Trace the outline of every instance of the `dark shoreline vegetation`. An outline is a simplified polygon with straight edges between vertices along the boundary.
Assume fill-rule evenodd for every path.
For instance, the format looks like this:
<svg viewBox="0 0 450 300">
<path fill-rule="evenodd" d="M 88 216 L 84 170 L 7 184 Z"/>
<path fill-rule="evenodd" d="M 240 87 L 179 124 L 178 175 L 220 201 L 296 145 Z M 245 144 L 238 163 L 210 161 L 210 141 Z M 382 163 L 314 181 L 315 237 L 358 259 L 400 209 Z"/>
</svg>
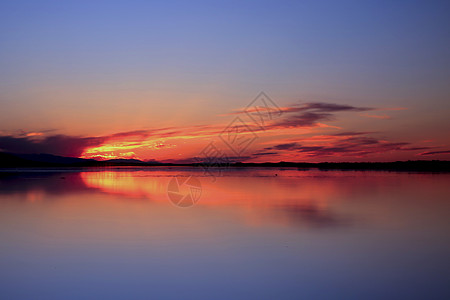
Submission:
<svg viewBox="0 0 450 300">
<path fill-rule="evenodd" d="M 0 168 L 66 168 L 75 168 L 96 167 L 100 168 L 107 167 L 153 167 L 158 166 L 162 167 L 179 166 L 186 166 L 203 168 L 210 167 L 220 167 L 225 168 L 229 167 L 236 168 L 256 167 L 269 168 L 281 168 L 285 167 L 302 169 L 339 170 L 371 170 L 394 171 L 431 172 L 450 172 L 450 161 L 432 160 L 401 161 L 389 162 L 323 162 L 317 163 L 295 162 L 261 163 L 246 163 L 236 162 L 225 165 L 198 163 L 183 164 L 179 163 L 170 163 L 148 162 L 130 159 L 119 159 L 100 161 L 86 159 L 58 156 L 47 154 L 17 154 L 0 152 Z"/>
</svg>

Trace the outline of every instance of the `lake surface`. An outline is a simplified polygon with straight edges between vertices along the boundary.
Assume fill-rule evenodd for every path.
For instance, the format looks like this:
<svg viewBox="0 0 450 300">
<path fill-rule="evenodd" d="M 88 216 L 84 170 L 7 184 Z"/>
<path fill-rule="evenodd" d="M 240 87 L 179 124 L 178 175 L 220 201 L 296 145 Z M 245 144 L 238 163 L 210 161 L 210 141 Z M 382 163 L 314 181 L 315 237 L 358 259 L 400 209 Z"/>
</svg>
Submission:
<svg viewBox="0 0 450 300">
<path fill-rule="evenodd" d="M 103 171 L 39 170 L 0 172 L 0 299 L 450 299 L 450 175 L 362 171 L 303 171 L 295 169 L 230 169 L 217 178 L 205 176 L 202 171 L 190 168 L 125 169 Z"/>
</svg>

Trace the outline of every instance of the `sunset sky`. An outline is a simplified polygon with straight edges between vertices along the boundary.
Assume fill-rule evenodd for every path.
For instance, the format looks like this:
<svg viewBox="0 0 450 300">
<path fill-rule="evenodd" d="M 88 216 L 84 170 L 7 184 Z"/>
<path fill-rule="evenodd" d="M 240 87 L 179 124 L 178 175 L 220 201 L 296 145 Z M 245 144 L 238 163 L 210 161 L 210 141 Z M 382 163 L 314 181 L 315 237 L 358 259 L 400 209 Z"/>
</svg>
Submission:
<svg viewBox="0 0 450 300">
<path fill-rule="evenodd" d="M 1 1 L 0 9 L 0 150 L 15 153 L 48 153 L 56 155 L 99 159 L 126 158 L 166 162 L 192 162 L 195 157 L 202 157 L 211 145 L 222 155 L 234 161 L 252 162 L 303 161 L 378 161 L 430 159 L 450 159 L 450 1 L 440 1 L 53 1 Z M 263 125 L 255 112 L 258 108 L 265 112 Z"/>
</svg>

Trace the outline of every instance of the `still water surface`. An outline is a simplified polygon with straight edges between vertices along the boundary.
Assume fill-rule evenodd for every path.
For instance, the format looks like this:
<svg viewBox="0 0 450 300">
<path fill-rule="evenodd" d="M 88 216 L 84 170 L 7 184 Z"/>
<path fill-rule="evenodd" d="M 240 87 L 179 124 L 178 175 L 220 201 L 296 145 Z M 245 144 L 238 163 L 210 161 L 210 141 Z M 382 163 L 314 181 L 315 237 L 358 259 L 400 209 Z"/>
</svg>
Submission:
<svg viewBox="0 0 450 300">
<path fill-rule="evenodd" d="M 260 169 L 230 170 L 214 180 L 198 170 L 187 168 L 155 168 L 151 169 L 126 169 L 103 171 L 55 171 L 35 170 L 0 173 L 0 299 L 450 299 L 450 175 L 362 171 L 301 171 L 294 169 Z M 180 186 L 180 195 L 197 192 L 198 201 L 192 207 L 179 208 L 169 200 L 167 188 L 174 175 L 181 181 L 192 176 L 201 182 L 201 192 L 186 185 Z"/>
</svg>

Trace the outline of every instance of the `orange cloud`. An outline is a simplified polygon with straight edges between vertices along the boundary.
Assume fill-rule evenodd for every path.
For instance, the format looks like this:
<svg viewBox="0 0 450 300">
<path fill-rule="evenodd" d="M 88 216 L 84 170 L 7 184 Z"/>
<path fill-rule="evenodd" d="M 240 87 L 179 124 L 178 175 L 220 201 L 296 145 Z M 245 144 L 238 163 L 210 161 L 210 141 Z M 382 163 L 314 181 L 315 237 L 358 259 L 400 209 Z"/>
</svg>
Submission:
<svg viewBox="0 0 450 300">
<path fill-rule="evenodd" d="M 203 148 L 227 129 L 240 134 L 250 133 L 255 134 L 266 147 L 242 154 L 241 160 L 290 160 L 335 156 L 356 157 L 364 157 L 383 152 L 425 150 L 434 147 L 420 147 L 412 145 L 408 142 L 391 142 L 373 138 L 369 134 L 374 132 L 343 132 L 335 134 L 323 134 L 323 132 L 342 128 L 329 123 L 338 120 L 338 114 L 342 112 L 357 113 L 375 110 L 402 110 L 406 108 L 395 108 L 379 109 L 329 103 L 306 103 L 279 108 L 284 113 L 276 119 L 268 119 L 263 128 L 245 115 L 237 117 L 243 119 L 243 123 L 230 128 L 230 124 L 197 125 L 182 127 L 170 127 L 135 130 L 94 137 L 82 137 L 59 135 L 46 136 L 38 132 L 31 132 L 25 135 L 17 136 L 0 136 L 0 149 L 4 151 L 18 152 L 24 150 L 34 153 L 48 153 L 66 156 L 73 156 L 101 160 L 124 158 L 146 160 L 153 159 L 165 161 L 186 161 L 198 155 Z M 372 118 L 388 119 L 388 116 L 364 113 L 363 115 Z M 289 148 L 281 145 L 295 143 L 295 147 Z M 231 114 L 243 114 L 240 110 Z M 225 144 L 224 149 L 229 150 Z M 304 136 L 301 140 L 298 136 Z"/>
<path fill-rule="evenodd" d="M 29 137 L 37 136 L 41 136 L 44 134 L 41 132 L 29 132 L 31 133 L 27 133 L 26 136 Z"/>
</svg>

